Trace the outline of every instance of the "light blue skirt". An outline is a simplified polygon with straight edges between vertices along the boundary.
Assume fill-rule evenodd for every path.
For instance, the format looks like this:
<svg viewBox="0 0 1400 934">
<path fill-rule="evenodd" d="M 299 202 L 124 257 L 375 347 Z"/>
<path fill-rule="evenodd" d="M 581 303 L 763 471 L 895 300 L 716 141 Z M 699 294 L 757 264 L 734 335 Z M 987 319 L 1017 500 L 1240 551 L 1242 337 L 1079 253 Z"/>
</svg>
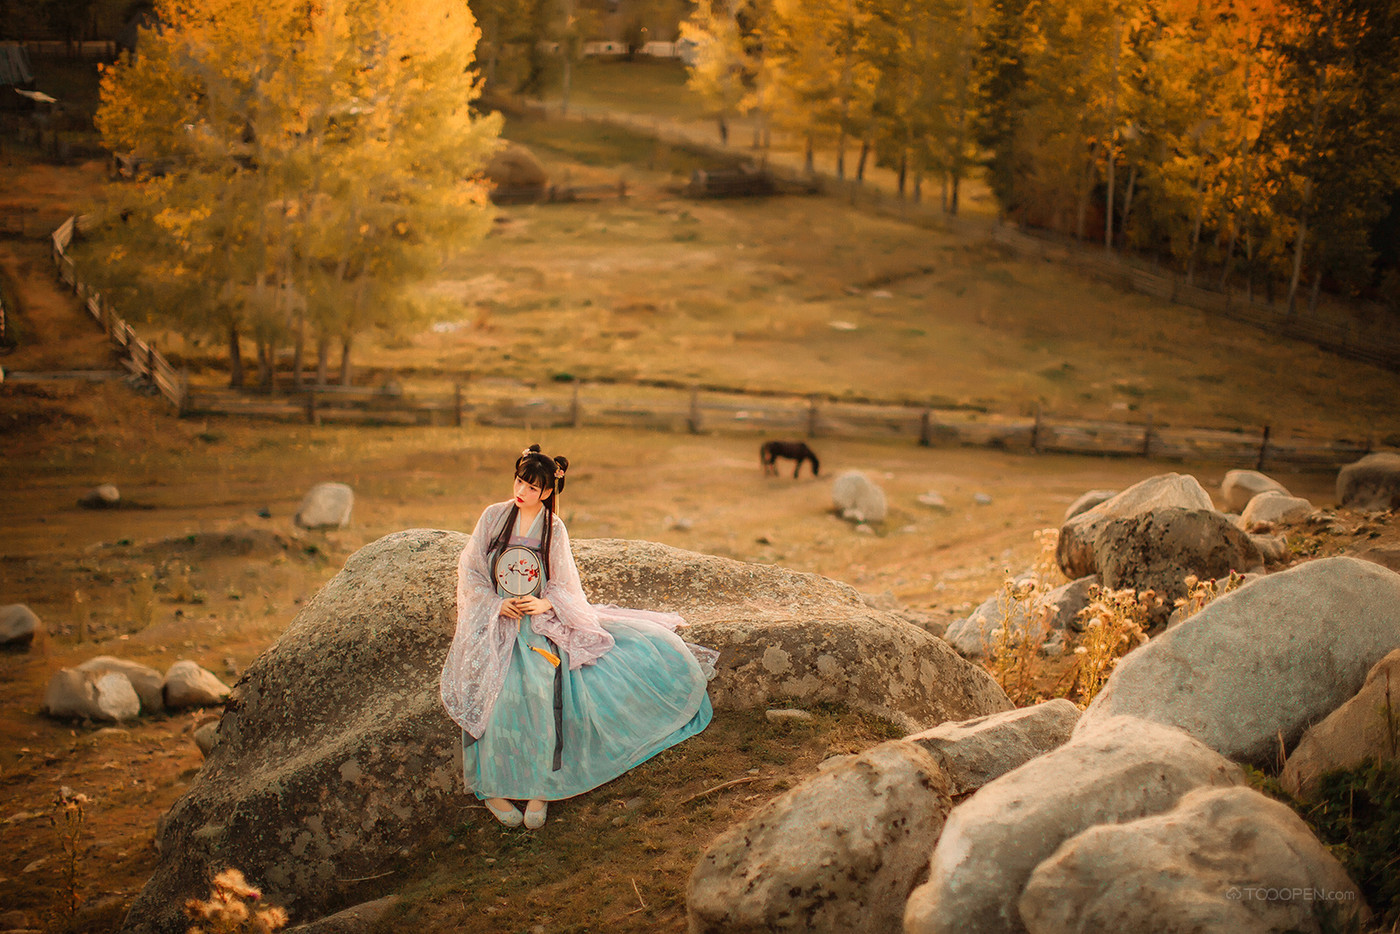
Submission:
<svg viewBox="0 0 1400 934">
<path fill-rule="evenodd" d="M 567 656 L 544 637 L 533 633 L 525 616 L 514 645 L 506 677 L 483 736 L 473 744 L 464 732 L 464 779 L 479 799 L 558 800 L 572 797 L 606 783 L 667 748 L 702 731 L 713 719 L 705 675 L 682 639 L 664 627 L 646 621 L 609 623 L 606 628 L 615 638 L 615 646 L 595 663 L 569 671 Z M 556 732 L 555 701 L 556 668 L 532 646 L 561 655 L 562 690 L 561 733 Z"/>
</svg>

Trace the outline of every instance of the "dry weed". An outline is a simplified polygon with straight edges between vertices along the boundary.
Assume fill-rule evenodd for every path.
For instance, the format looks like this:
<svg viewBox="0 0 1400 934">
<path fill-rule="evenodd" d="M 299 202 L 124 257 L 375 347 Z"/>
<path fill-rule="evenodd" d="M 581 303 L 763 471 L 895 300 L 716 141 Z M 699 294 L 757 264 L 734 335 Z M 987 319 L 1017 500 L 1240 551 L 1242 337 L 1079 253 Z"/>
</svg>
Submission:
<svg viewBox="0 0 1400 934">
<path fill-rule="evenodd" d="M 1218 597 L 1237 589 L 1244 583 L 1244 576 L 1231 569 L 1229 576 L 1222 580 L 1201 580 L 1194 575 L 1189 575 L 1183 580 L 1187 588 L 1187 595 L 1177 599 L 1174 604 L 1175 608 L 1181 611 L 1180 619 L 1184 620 L 1194 615 Z"/>
<path fill-rule="evenodd" d="M 1148 640 L 1146 629 L 1150 627 L 1153 615 L 1163 604 L 1162 598 L 1153 591 L 1112 590 L 1096 586 L 1090 589 L 1090 604 L 1078 615 L 1085 628 L 1074 651 L 1079 660 L 1076 682 L 1079 706 L 1085 707 L 1100 690 L 1121 657 Z"/>
<path fill-rule="evenodd" d="M 998 610 L 1001 620 L 991 634 L 992 638 L 987 648 L 987 667 L 1014 705 L 1021 706 L 1041 700 L 1036 685 L 1042 668 L 1041 653 L 1049 633 L 1051 608 L 1042 604 L 1039 598 L 1041 589 L 1037 580 L 1014 580 L 1007 578 L 998 597 Z"/>
<path fill-rule="evenodd" d="M 248 884 L 242 873 L 229 867 L 214 877 L 209 898 L 205 900 L 191 899 L 185 903 L 185 914 L 194 922 L 187 930 L 187 934 L 271 934 L 283 928 L 289 922 L 285 909 L 273 906 L 259 909 L 253 904 L 261 898 L 261 891 Z"/>
<path fill-rule="evenodd" d="M 77 872 L 80 853 L 79 841 L 82 835 L 85 818 L 84 807 L 89 801 L 86 795 L 76 794 L 65 786 L 59 789 L 52 803 L 49 818 L 57 834 L 63 859 L 62 865 L 63 883 L 66 899 L 66 911 L 69 916 L 75 914 L 78 903 Z"/>
</svg>

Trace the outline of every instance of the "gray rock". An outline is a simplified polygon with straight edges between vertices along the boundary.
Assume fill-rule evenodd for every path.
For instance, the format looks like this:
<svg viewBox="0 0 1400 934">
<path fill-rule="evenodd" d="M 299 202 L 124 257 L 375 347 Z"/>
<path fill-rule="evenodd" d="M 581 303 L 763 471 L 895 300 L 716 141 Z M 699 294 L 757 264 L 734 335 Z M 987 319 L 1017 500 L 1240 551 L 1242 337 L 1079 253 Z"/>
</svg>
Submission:
<svg viewBox="0 0 1400 934">
<path fill-rule="evenodd" d="M 1028 634 L 1049 636 L 1055 631 L 1077 627 L 1076 617 L 1088 604 L 1090 587 L 1099 582 L 1095 575 L 1032 596 L 1028 602 L 1012 599 L 1002 591 L 987 599 L 968 616 L 949 625 L 943 638 L 960 653 L 969 658 L 982 658 L 996 641 L 996 631 L 1005 625 L 1011 625 L 1018 639 Z M 1033 580 L 1033 575 L 1025 574 L 1015 580 L 1021 583 Z"/>
<path fill-rule="evenodd" d="M 1368 916 L 1359 890 L 1338 862 L 1292 809 L 1249 788 L 1200 788 L 1184 795 L 1172 811 L 1134 821 L 1093 827 L 1068 840 L 1035 869 L 1019 901 L 1019 912 L 1029 934 L 1057 934 L 1068 931 L 1247 932 L 1319 932 L 1338 929 L 1338 922 L 1352 915 L 1355 922 Z M 1326 917 L 1338 909 L 1341 917 Z"/>
<path fill-rule="evenodd" d="M 217 719 L 204 724 L 196 729 L 193 735 L 194 742 L 200 750 L 202 755 L 207 758 L 217 742 L 219 725 Z"/>
<path fill-rule="evenodd" d="M 166 673 L 162 688 L 165 706 L 176 709 L 216 706 L 225 703 L 231 690 L 211 672 L 188 660 L 180 660 L 173 664 Z"/>
<path fill-rule="evenodd" d="M 1284 562 L 1290 555 L 1286 536 L 1281 534 L 1271 535 L 1249 534 L 1249 539 L 1266 564 L 1276 564 Z"/>
<path fill-rule="evenodd" d="M 944 497 L 936 491 L 929 491 L 919 495 L 916 499 L 920 504 L 935 510 L 944 512 L 949 511 Z"/>
<path fill-rule="evenodd" d="M 1397 759 L 1396 739 L 1400 726 L 1400 648 L 1396 648 L 1370 670 L 1360 691 L 1320 722 L 1308 728 L 1286 761 L 1280 780 L 1284 788 L 1297 797 L 1309 797 L 1315 789 L 1318 779 L 1328 771 L 1353 768 L 1368 759 L 1383 761 Z"/>
<path fill-rule="evenodd" d="M 1291 496 L 1288 490 L 1279 482 L 1258 471 L 1236 469 L 1227 472 L 1221 484 L 1221 494 L 1225 504 L 1226 511 L 1237 513 L 1242 512 L 1254 498 L 1262 494 L 1272 492 L 1287 496 Z"/>
<path fill-rule="evenodd" d="M 931 859 L 928 881 L 912 892 L 905 913 L 905 934 L 975 934 L 1024 931 L 1017 904 L 1033 870 L 1066 840 L 1093 826 L 1126 821 L 1170 810 L 1187 791 L 1206 786 L 1232 786 L 1242 781 L 1239 768 L 1179 730 L 1127 717 L 1107 722 L 987 784 L 951 812 Z"/>
<path fill-rule="evenodd" d="M 1066 510 L 1062 521 L 1067 521 L 1107 501 L 1117 495 L 1121 491 L 1115 490 L 1097 489 L 1085 492 L 1072 503 Z"/>
<path fill-rule="evenodd" d="M 887 512 L 887 501 L 882 489 L 862 473 L 858 471 L 848 471 L 841 474 L 833 481 L 832 492 L 834 510 L 843 518 L 858 523 L 883 523 Z"/>
<path fill-rule="evenodd" d="M 74 669 L 61 669 L 52 675 L 45 692 L 44 711 L 52 717 L 64 719 L 84 719 L 100 721 L 121 721 L 136 718 L 140 712 L 140 699 L 125 676 L 117 672 L 87 672 Z"/>
<path fill-rule="evenodd" d="M 973 500 L 976 505 L 991 505 L 993 501 L 991 495 L 981 492 L 979 492 L 974 494 Z"/>
<path fill-rule="evenodd" d="M 1093 730 L 1107 720 L 1127 715 L 1180 728 L 1228 757 L 1263 765 L 1278 761 L 1280 739 L 1290 748 L 1308 725 L 1322 719 L 1359 691 L 1370 668 L 1400 643 L 1400 574 L 1351 557 L 1314 560 L 1255 580 L 1219 598 L 1193 616 L 1125 656 L 1081 718 L 1075 734 Z"/>
<path fill-rule="evenodd" d="M 946 723 L 904 738 L 928 751 L 948 777 L 950 793 L 955 796 L 965 795 L 1031 760 L 1067 742 L 1080 715 L 1079 709 L 1067 699 L 1061 698 L 1032 706 L 964 721 Z"/>
<path fill-rule="evenodd" d="M 257 866 L 268 899 L 309 920 L 397 888 L 397 870 L 442 847 L 445 830 L 458 825 L 474 802 L 461 786 L 460 732 L 441 709 L 438 675 L 455 627 L 456 568 L 466 535 L 420 528 L 389 535 L 359 550 L 243 675 L 225 707 L 218 740 L 187 792 L 174 804 L 158 834 L 159 861 L 124 922 L 124 933 L 184 934 L 183 900 L 206 893 L 210 870 L 230 865 Z M 992 678 L 925 632 L 865 605 L 853 588 L 814 575 L 700 555 L 650 543 L 574 541 L 584 587 L 594 601 L 680 612 L 693 622 L 685 637 L 721 649 L 719 672 L 710 689 L 717 706 L 810 706 L 801 698 L 829 699 L 924 727 L 1010 707 Z M 858 694 L 878 683 L 870 658 L 886 659 L 891 692 L 879 697 Z"/>
<path fill-rule="evenodd" d="M 691 933 L 700 934 L 743 931 L 886 932 L 901 932 L 906 893 L 923 877 L 931 845 L 937 839 L 951 804 L 944 775 L 929 754 L 915 744 L 896 741 L 885 743 L 823 771 L 759 809 L 752 817 L 720 835 L 709 847 L 691 875 L 686 901 Z"/>
<path fill-rule="evenodd" d="M 1201 580 L 1225 578 L 1232 571 L 1244 572 L 1263 564 L 1263 558 L 1254 542 L 1222 514 L 1212 510 L 1193 510 L 1163 507 L 1133 516 L 1114 519 L 1099 527 L 1093 544 L 1097 570 L 1104 586 L 1110 589 L 1152 590 L 1172 600 L 1186 595 L 1185 577 L 1192 575 Z"/>
<path fill-rule="evenodd" d="M 1103 502 L 1070 518 L 1062 525 L 1058 539 L 1056 557 L 1061 569 L 1069 579 L 1076 580 L 1099 572 L 1095 554 L 1095 541 L 1101 528 L 1117 519 L 1134 517 L 1161 508 L 1171 507 L 1189 510 L 1213 510 L 1213 502 L 1193 476 L 1169 473 L 1146 479 Z"/>
<path fill-rule="evenodd" d="M 1241 515 L 1239 526 L 1248 532 L 1263 527 L 1271 527 L 1275 525 L 1296 523 L 1306 520 L 1314 511 L 1313 505 L 1306 499 L 1276 492 L 1264 492 L 1251 499 Z"/>
<path fill-rule="evenodd" d="M 339 483 L 322 483 L 313 487 L 303 499 L 294 520 L 299 527 L 311 529 L 344 528 L 349 522 L 354 502 L 354 491 L 347 485 Z"/>
<path fill-rule="evenodd" d="M 812 707 L 823 702 L 838 703 L 888 719 L 910 733 L 949 720 L 959 720 L 1011 708 L 1005 694 L 986 671 L 958 656 L 944 641 L 901 619 L 895 612 L 873 609 L 853 587 L 818 576 L 674 549 L 654 543 L 602 539 L 575 543 L 574 550 L 588 597 L 595 602 L 679 612 L 692 625 L 685 638 L 719 650 L 718 675 L 709 688 L 716 708 Z"/>
<path fill-rule="evenodd" d="M 79 671 L 90 672 L 97 676 L 111 672 L 116 672 L 125 676 L 140 699 L 141 711 L 147 715 L 162 712 L 164 708 L 162 689 L 164 678 L 160 672 L 153 668 L 134 662 L 110 656 L 98 656 L 84 662 L 77 666 Z"/>
<path fill-rule="evenodd" d="M 285 934 L 372 934 L 386 929 L 383 923 L 390 913 L 401 901 L 400 895 L 390 895 L 372 901 L 363 903 L 309 923 L 286 929 Z"/>
<path fill-rule="evenodd" d="M 141 701 L 130 681 L 120 672 L 108 672 L 97 675 L 93 683 L 96 692 L 95 707 L 97 714 L 93 719 L 108 720 L 119 722 L 137 718 L 141 711 Z"/>
<path fill-rule="evenodd" d="M 1337 481 L 1337 500 L 1341 507 L 1364 512 L 1378 512 L 1400 508 L 1400 453 L 1386 451 L 1370 454 L 1340 470 Z"/>
<path fill-rule="evenodd" d="M 90 509 L 105 509 L 118 508 L 121 504 L 121 498 L 118 488 L 111 484 L 103 484 L 86 492 L 77 502 L 80 507 Z"/>
<path fill-rule="evenodd" d="M 28 606 L 21 604 L 0 606 L 0 648 L 9 649 L 28 649 L 41 627 L 41 623 L 39 619 Z"/>
</svg>

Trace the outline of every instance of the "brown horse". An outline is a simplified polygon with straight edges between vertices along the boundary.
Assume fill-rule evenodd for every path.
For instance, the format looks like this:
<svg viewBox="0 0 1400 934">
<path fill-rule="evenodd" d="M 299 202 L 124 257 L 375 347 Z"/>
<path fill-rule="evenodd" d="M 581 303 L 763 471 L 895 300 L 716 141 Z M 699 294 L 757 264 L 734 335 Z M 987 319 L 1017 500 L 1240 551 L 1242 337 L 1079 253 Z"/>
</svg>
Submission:
<svg viewBox="0 0 1400 934">
<path fill-rule="evenodd" d="M 761 447 L 761 462 L 765 475 L 777 475 L 776 459 L 782 458 L 795 460 L 794 479 L 798 477 L 804 460 L 810 460 L 812 476 L 817 476 L 819 472 L 819 462 L 817 456 L 806 443 L 799 441 L 767 441 Z"/>
</svg>

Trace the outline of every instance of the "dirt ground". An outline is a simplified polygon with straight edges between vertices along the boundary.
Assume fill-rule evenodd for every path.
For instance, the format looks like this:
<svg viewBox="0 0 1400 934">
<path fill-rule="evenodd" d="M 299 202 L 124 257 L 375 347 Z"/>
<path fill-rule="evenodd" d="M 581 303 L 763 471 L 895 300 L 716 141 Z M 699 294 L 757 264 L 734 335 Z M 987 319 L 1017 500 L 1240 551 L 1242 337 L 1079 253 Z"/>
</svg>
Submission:
<svg viewBox="0 0 1400 934">
<path fill-rule="evenodd" d="M 29 652 L 0 655 L 0 903 L 58 931 L 67 890 L 58 839 L 48 820 L 54 795 L 63 787 L 89 795 L 76 878 L 87 930 L 111 930 L 155 864 L 155 822 L 188 785 L 201 763 L 190 733 L 209 713 L 175 714 L 112 727 L 54 722 L 39 712 L 51 672 L 100 654 L 120 655 L 164 670 L 177 659 L 193 659 L 231 683 L 355 549 L 385 534 L 414 526 L 469 530 L 483 505 L 506 497 L 512 459 L 531 440 L 573 461 L 562 509 L 573 536 L 633 538 L 829 575 L 904 611 L 935 632 L 995 591 L 1005 576 L 1028 567 L 1037 557 L 1036 530 L 1058 526 L 1066 506 L 1086 489 L 1120 488 L 1166 470 L 1191 473 L 1213 491 L 1231 465 L 1020 455 L 976 449 L 926 449 L 903 443 L 821 440 L 822 478 L 763 477 L 758 465 L 756 435 L 685 436 L 624 431 L 421 428 L 364 429 L 176 419 L 160 401 L 121 381 L 6 383 L 0 390 L 0 603 L 26 603 L 44 620 L 46 632 Z M 0 182 L 0 208 L 32 205 L 47 218 L 0 242 L 0 265 L 20 297 L 19 348 L 0 361 L 7 371 L 114 370 L 117 363 L 97 328 L 53 279 L 42 234 L 48 219 L 63 218 L 101 168 L 89 166 L 73 175 L 38 175 L 23 188 Z M 830 477 L 850 467 L 865 470 L 883 486 L 892 506 L 889 521 L 865 535 L 830 514 Z M 1388 521 L 1341 515 L 1332 525 L 1297 533 L 1292 544 L 1300 557 L 1394 546 L 1399 537 Z M 320 481 L 348 482 L 357 492 L 352 525 L 330 534 L 300 531 L 292 520 L 303 493 Z M 681 929 L 674 892 L 685 880 L 676 860 L 663 911 L 636 913 L 620 876 L 617 915 L 595 918 L 621 930 Z M 785 747 L 787 780 L 739 789 L 717 808 L 716 823 L 761 803 L 820 758 L 803 740 Z M 1322 507 L 1334 503 L 1334 475 L 1278 473 L 1277 480 Z M 429 893 L 431 929 L 448 929 L 483 909 Z M 91 512 L 76 505 L 83 492 L 110 481 L 131 508 Z M 579 806 L 578 819 L 613 820 L 611 792 Z M 494 905 L 501 930 L 526 929 L 535 916 Z M 923 507 L 916 498 L 931 490 L 943 495 L 947 509 Z M 477 827 L 477 845 L 511 848 Z M 588 930 L 590 921 L 576 918 L 548 929 Z M 717 823 L 693 831 L 701 847 Z M 659 846 L 642 833 L 638 852 Z"/>
</svg>

